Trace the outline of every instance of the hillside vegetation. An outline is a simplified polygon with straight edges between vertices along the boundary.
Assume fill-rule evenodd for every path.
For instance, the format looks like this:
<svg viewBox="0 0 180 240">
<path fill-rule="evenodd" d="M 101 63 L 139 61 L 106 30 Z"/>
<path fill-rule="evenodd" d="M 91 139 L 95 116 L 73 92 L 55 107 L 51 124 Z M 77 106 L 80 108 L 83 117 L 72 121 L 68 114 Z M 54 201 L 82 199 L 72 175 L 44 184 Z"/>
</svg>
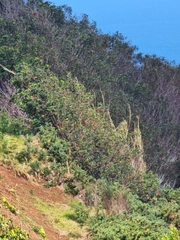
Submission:
<svg viewBox="0 0 180 240">
<path fill-rule="evenodd" d="M 127 239 L 155 239 L 179 239 L 180 221 L 179 159 L 180 139 L 180 80 L 180 67 L 163 59 L 137 53 L 137 48 L 126 41 L 122 35 L 117 32 L 113 35 L 105 34 L 98 30 L 95 23 L 90 23 L 86 14 L 81 18 L 74 17 L 70 7 L 65 5 L 57 7 L 50 3 L 39 0 L 29 0 L 25 2 L 21 0 L 2 0 L 0 4 L 0 145 L 0 159 L 3 164 L 12 166 L 19 174 L 28 178 L 43 179 L 47 188 L 62 186 L 68 194 L 79 197 L 82 202 L 72 203 L 73 214 L 68 214 L 72 221 L 76 221 L 80 227 L 86 226 L 91 239 L 98 240 Z M 0 230 L 0 237 L 4 239 L 29 239 L 28 234 L 19 228 L 7 224 L 8 220 L 1 216 L 0 223 L 5 230 Z M 10 203 L 2 198 L 8 208 L 12 208 Z M 12 234 L 12 228 L 15 233 L 16 238 Z M 79 237 L 71 235 L 72 239 Z"/>
</svg>

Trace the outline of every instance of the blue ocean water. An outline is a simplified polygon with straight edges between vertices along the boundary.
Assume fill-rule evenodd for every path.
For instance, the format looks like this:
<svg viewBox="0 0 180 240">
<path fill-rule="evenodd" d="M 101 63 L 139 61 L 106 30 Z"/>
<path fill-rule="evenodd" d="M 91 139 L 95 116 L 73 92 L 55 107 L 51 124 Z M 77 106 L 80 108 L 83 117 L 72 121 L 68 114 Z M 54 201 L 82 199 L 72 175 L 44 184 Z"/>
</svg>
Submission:
<svg viewBox="0 0 180 240">
<path fill-rule="evenodd" d="M 108 29 L 111 29 L 111 33 L 117 30 L 125 36 L 130 41 L 132 45 L 136 45 L 139 49 L 139 52 L 142 52 L 144 54 L 150 54 L 150 55 L 154 54 L 159 57 L 163 57 L 169 61 L 174 61 L 178 64 L 180 64 L 180 21 L 176 22 L 169 19 L 161 21 L 152 20 L 146 21 L 136 21 L 132 20 L 125 23 L 119 19 L 119 24 L 103 25 L 104 32 L 109 32 Z"/>
<path fill-rule="evenodd" d="M 65 4 L 71 7 L 75 15 L 80 16 L 84 13 L 88 15 L 90 20 L 97 22 L 97 27 L 105 33 L 113 33 L 117 31 L 120 33 L 130 41 L 132 45 L 136 45 L 143 54 L 154 54 L 159 57 L 163 57 L 169 61 L 174 61 L 180 65 L 180 1 L 178 0 L 129 0 L 93 0 L 84 2 L 83 0 L 54 0 L 53 2 L 57 5 L 61 5 Z"/>
<path fill-rule="evenodd" d="M 164 24 L 160 24 L 156 23 L 149 21 L 151 22 L 146 23 L 142 22 L 135 22 L 132 24 L 129 23 L 110 26 L 111 29 L 116 29 L 126 37 L 130 41 L 132 45 L 136 45 L 139 49 L 139 52 L 141 52 L 144 54 L 150 54 L 150 55 L 154 54 L 158 56 L 159 57 L 163 57 L 169 61 L 176 61 L 177 64 L 180 64 L 180 34 L 179 29 L 171 29 L 172 24 L 168 21 Z"/>
</svg>

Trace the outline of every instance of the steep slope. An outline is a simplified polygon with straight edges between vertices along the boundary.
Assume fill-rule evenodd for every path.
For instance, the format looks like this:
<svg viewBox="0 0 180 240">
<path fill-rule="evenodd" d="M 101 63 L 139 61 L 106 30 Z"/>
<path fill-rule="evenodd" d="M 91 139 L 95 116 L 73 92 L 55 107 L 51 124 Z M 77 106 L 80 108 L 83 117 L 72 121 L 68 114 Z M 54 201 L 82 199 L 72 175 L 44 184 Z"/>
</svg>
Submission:
<svg viewBox="0 0 180 240">
<path fill-rule="evenodd" d="M 104 106 L 109 109 L 115 128 L 121 121 L 129 119 L 129 105 L 132 111 L 131 122 L 129 122 L 130 132 L 133 128 L 133 124 L 136 120 L 136 115 L 140 116 L 140 124 L 143 137 L 144 151 L 145 151 L 144 158 L 149 169 L 158 174 L 163 185 L 169 184 L 174 187 L 179 187 L 179 159 L 180 153 L 179 128 L 180 114 L 179 103 L 180 95 L 179 90 L 180 68 L 170 63 L 164 59 L 146 55 L 144 56 L 140 53 L 136 54 L 137 48 L 126 41 L 122 34 L 116 33 L 111 35 L 102 33 L 95 25 L 97 24 L 89 22 L 88 18 L 85 14 L 80 18 L 73 17 L 71 8 L 64 6 L 56 6 L 47 1 L 38 0 L 34 1 L 30 0 L 27 1 L 19 0 L 10 1 L 2 0 L 0 4 L 0 63 L 10 70 L 8 71 L 0 70 L 0 91 L 3 96 L 0 101 L 7 110 L 12 114 L 18 116 L 23 115 L 22 109 L 17 107 L 10 95 L 6 94 L 4 87 L 8 85 L 8 81 L 11 79 L 13 71 L 24 62 L 32 65 L 37 63 L 39 59 L 44 66 L 49 65 L 50 70 L 60 78 L 64 79 L 69 71 L 72 74 L 73 78 L 77 77 L 79 82 L 84 84 L 87 90 L 92 92 L 94 96 L 94 105 L 97 106 L 103 102 Z"/>
<path fill-rule="evenodd" d="M 11 218 L 32 234 L 31 238 L 45 238 L 45 231 L 48 238 L 77 238 L 81 239 L 87 235 L 84 225 L 88 224 L 92 239 L 99 240 L 139 239 L 156 240 L 169 233 L 169 226 L 172 224 L 178 240 L 178 232 L 180 228 L 180 189 L 173 190 L 170 186 L 162 188 L 157 177 L 150 171 L 145 171 L 151 169 L 158 174 L 162 184 L 178 187 L 179 165 L 179 90 L 179 69 L 162 59 L 135 53 L 136 48 L 127 43 L 121 34 L 117 33 L 111 35 L 103 34 L 97 29 L 95 23 L 91 24 L 85 14 L 80 20 L 72 16 L 70 9 L 65 6 L 57 7 L 48 2 L 40 0 L 19 0 L 9 1 L 3 0 L 0 6 L 0 68 L 0 159 L 5 166 L 13 166 L 14 176 L 11 170 L 7 175 L 2 172 L 1 182 L 3 187 L 1 191 L 2 213 Z M 74 196 L 81 196 L 82 202 L 70 203 L 75 200 Z M 72 195 L 71 197 L 64 194 L 63 189 Z M 92 216 L 90 209 L 94 211 Z"/>
<path fill-rule="evenodd" d="M 69 211 L 70 207 L 69 205 L 73 198 L 64 193 L 63 189 L 57 187 L 53 187 L 48 189 L 43 185 L 44 183 L 42 180 L 36 181 L 29 180 L 22 176 L 18 176 L 17 172 L 11 167 L 3 166 L 2 162 L 0 165 L 0 194 L 1 214 L 5 217 L 13 219 L 13 224 L 21 227 L 21 228 L 29 233 L 31 239 L 36 240 L 42 239 L 41 235 L 36 233 L 36 229 L 41 227 L 45 230 L 47 240 L 64 240 L 75 239 L 71 237 L 73 236 L 77 239 L 85 239 L 86 231 L 80 228 L 77 223 L 72 221 L 65 217 L 65 213 Z M 4 206 L 2 199 L 3 196 L 9 203 L 14 206 L 17 211 L 17 214 L 13 214 L 9 209 Z M 61 212 L 61 216 L 64 212 L 64 217 L 60 217 L 58 225 L 58 219 L 55 220 L 56 216 L 55 212 Z M 49 216 L 48 209 L 39 210 L 43 204 L 51 210 L 52 217 Z M 66 225 L 72 226 L 69 229 Z M 54 219 L 52 218 L 54 213 Z"/>
</svg>

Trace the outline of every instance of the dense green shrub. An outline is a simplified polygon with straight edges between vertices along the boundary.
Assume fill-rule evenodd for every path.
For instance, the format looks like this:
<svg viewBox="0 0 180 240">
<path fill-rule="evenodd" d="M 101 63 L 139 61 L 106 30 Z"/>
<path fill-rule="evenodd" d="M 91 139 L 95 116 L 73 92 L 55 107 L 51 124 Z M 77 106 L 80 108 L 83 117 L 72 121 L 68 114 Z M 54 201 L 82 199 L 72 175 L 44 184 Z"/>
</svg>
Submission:
<svg viewBox="0 0 180 240">
<path fill-rule="evenodd" d="M 8 219 L 0 215 L 0 239 L 5 240 L 30 240 L 29 234 L 21 229 L 20 227 L 16 226 L 14 226 L 11 219 Z"/>
<path fill-rule="evenodd" d="M 65 182 L 64 186 L 65 192 L 74 196 L 76 196 L 79 192 L 79 190 L 76 183 L 74 182 L 72 178 L 70 178 Z"/>
<path fill-rule="evenodd" d="M 16 157 L 20 163 L 27 162 L 30 160 L 30 153 L 27 149 L 22 149 L 18 154 L 17 152 Z"/>
<path fill-rule="evenodd" d="M 160 219 L 155 219 L 153 220 L 148 218 L 148 216 L 144 216 L 137 214 L 139 213 L 135 213 L 130 215 L 126 214 L 113 216 L 113 215 L 108 216 L 98 215 L 92 219 L 91 220 L 90 224 L 90 228 L 92 232 L 92 239 L 95 240 L 110 240 L 115 239 L 113 240 L 125 239 L 129 240 L 134 239 L 140 239 L 157 240 L 162 234 L 167 232 L 167 229 L 168 225 Z"/>
<path fill-rule="evenodd" d="M 43 161 L 41 160 L 45 161 L 47 158 L 47 154 L 44 150 L 40 149 L 39 153 L 38 160 Z"/>
<path fill-rule="evenodd" d="M 170 226 L 170 233 L 165 235 L 165 236 L 160 239 L 162 240 L 179 240 L 180 238 L 178 231 L 174 226 Z"/>
<path fill-rule="evenodd" d="M 45 126 L 41 125 L 38 133 L 38 137 L 39 137 L 42 144 L 42 148 L 43 147 L 47 149 L 49 149 L 52 144 L 57 140 L 58 136 L 57 130 L 52 126 L 53 125 L 49 123 L 45 123 Z"/>
<path fill-rule="evenodd" d="M 157 183 L 157 178 L 150 173 L 150 175 L 144 176 L 145 180 L 141 179 L 142 183 L 146 182 L 145 179 L 149 179 L 149 195 L 155 191 L 157 192 L 150 197 L 152 198 L 144 198 L 144 189 L 148 190 L 143 185 L 143 191 L 136 194 L 129 188 L 124 189 L 118 184 L 111 184 L 104 180 L 99 181 L 99 191 L 98 193 L 101 198 L 100 202 L 110 215 L 101 214 L 100 209 L 95 216 L 90 219 L 90 228 L 92 231 L 92 239 L 100 240 L 101 239 L 150 239 L 160 239 L 161 236 L 168 233 L 168 226 L 171 224 L 180 230 L 180 220 L 179 189 L 175 190 L 169 187 L 159 190 L 160 187 Z M 122 209 L 119 215 L 115 205 L 118 205 L 119 209 Z M 170 235 L 166 235 L 167 239 L 173 239 L 171 233 Z M 174 230 L 174 234 L 178 237 L 178 232 Z M 121 193 L 122 198 L 118 199 L 119 193 Z M 140 187 L 138 180 L 136 187 Z"/>
<path fill-rule="evenodd" d="M 44 177 L 48 176 L 51 172 L 51 169 L 49 167 L 45 167 L 42 169 L 43 175 Z"/>
<path fill-rule="evenodd" d="M 70 73 L 65 80 L 60 80 L 49 70 L 48 66 L 42 66 L 41 64 L 33 65 L 24 64 L 17 66 L 18 73 L 13 79 L 14 84 L 19 87 L 19 98 L 23 102 L 25 110 L 35 118 L 42 119 L 46 124 L 40 126 L 40 130 L 38 134 L 43 146 L 48 149 L 49 155 L 59 161 L 63 161 L 69 158 L 78 160 L 78 165 L 90 175 L 96 178 L 103 177 L 112 181 L 117 180 L 124 184 L 132 181 L 135 172 L 132 167 L 131 162 L 133 158 L 138 159 L 139 152 L 130 147 L 131 139 L 126 137 L 122 131 L 118 132 L 111 123 L 107 112 L 105 111 L 104 106 L 100 105 L 97 108 L 93 106 L 93 95 L 87 92 L 84 86 L 77 81 L 77 79 L 72 79 Z M 62 140 L 58 139 L 59 136 Z"/>
<path fill-rule="evenodd" d="M 0 110 L 0 132 L 4 134 L 8 134 L 17 135 L 25 134 L 29 132 L 29 130 L 28 126 L 24 124 L 22 119 L 18 119 L 10 117 L 8 113 L 7 112 L 2 110 L 1 112 Z"/>
<path fill-rule="evenodd" d="M 41 162 L 39 161 L 34 161 L 30 163 L 30 166 L 33 172 L 39 172 L 41 164 Z"/>
<path fill-rule="evenodd" d="M 148 219 L 148 215 L 147 217 L 136 214 L 126 215 L 128 214 L 122 214 L 124 215 L 110 216 L 102 216 L 96 216 L 97 220 L 93 219 L 92 218 L 93 222 L 91 229 L 92 233 L 92 239 L 95 240 L 110 240 L 127 239 L 131 240 L 136 239 L 142 239 L 157 240 L 162 234 L 167 232 L 166 227 L 167 229 L 167 225 L 161 220 L 157 220 L 159 219 L 154 220 Z"/>
<path fill-rule="evenodd" d="M 144 174 L 141 176 L 139 176 L 132 182 L 131 183 L 129 187 L 130 187 L 131 191 L 138 195 L 143 202 L 147 202 L 151 200 L 151 199 L 155 197 L 159 198 L 160 197 L 162 193 L 161 194 L 162 189 L 161 189 L 159 181 L 156 175 L 154 175 L 150 170 L 149 172 Z"/>
<path fill-rule="evenodd" d="M 89 212 L 87 208 L 80 202 L 73 201 L 71 204 L 71 208 L 73 209 L 75 213 L 74 220 L 80 224 L 82 226 L 84 225 L 88 218 L 89 214 Z"/>
<path fill-rule="evenodd" d="M 57 140 L 56 141 L 56 142 L 52 144 L 48 150 L 48 154 L 56 159 L 57 163 L 58 162 L 64 163 L 67 160 L 68 156 L 67 152 L 68 154 L 69 145 L 66 141 L 59 139 Z"/>
<path fill-rule="evenodd" d="M 71 193 L 72 195 L 76 195 L 82 192 L 85 192 L 86 194 L 87 189 L 93 184 L 94 180 L 92 176 L 88 175 L 86 171 L 81 168 L 77 163 L 75 160 L 74 162 L 70 164 L 70 168 L 71 172 L 70 171 L 69 175 L 65 173 L 64 175 L 65 185 L 65 189 L 67 193 Z M 81 197 L 85 197 L 84 195 Z M 85 201 L 85 198 L 84 199 Z"/>
</svg>

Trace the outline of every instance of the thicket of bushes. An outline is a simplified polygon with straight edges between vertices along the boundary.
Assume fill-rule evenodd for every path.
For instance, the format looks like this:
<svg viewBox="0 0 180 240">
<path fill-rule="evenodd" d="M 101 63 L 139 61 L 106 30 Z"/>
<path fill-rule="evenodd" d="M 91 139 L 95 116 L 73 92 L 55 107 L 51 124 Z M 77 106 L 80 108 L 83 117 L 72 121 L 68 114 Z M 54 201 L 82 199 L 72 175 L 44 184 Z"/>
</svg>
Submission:
<svg viewBox="0 0 180 240">
<path fill-rule="evenodd" d="M 96 214 L 92 217 L 88 216 L 88 212 L 85 211 L 82 206 L 75 206 L 80 224 L 88 224 L 92 234 L 92 239 L 133 239 L 137 238 L 142 239 L 158 239 L 169 232 L 169 226 L 173 224 L 176 229 L 180 229 L 180 193 L 179 189 L 175 190 L 169 187 L 162 189 L 157 178 L 151 172 L 147 173 L 143 172 L 143 167 L 140 171 L 133 169 L 132 160 L 137 159 L 143 155 L 138 145 L 134 149 L 133 142 L 133 132 L 127 132 L 119 131 L 112 126 L 107 113 L 100 104 L 98 107 L 93 106 L 92 95 L 86 92 L 83 86 L 69 76 L 65 81 L 61 81 L 53 75 L 49 70 L 38 67 L 27 67 L 23 70 L 23 74 L 28 83 L 23 80 L 21 70 L 13 79 L 14 84 L 17 84 L 18 79 L 22 79 L 23 85 L 19 85 L 19 90 L 16 99 L 22 102 L 23 107 L 29 115 L 34 117 L 30 119 L 32 135 L 26 135 L 23 148 L 13 157 L 21 163 L 26 163 L 30 168 L 29 173 L 44 177 L 47 181 L 47 188 L 54 185 L 64 183 L 66 191 L 74 195 L 80 194 L 87 206 L 96 208 Z M 18 133 L 10 132 L 12 124 L 15 120 L 7 115 L 1 118 L 2 125 L 8 122 L 9 129 L 5 128 L 3 134 L 13 135 Z M 34 85 L 34 76 L 38 76 L 40 71 L 39 77 Z M 48 91 L 42 91 L 48 83 Z M 24 128 L 20 121 L 19 130 Z M 25 71 L 29 72 L 26 78 Z M 8 151 L 4 154 L 8 156 Z M 50 77 L 51 81 L 47 81 Z"/>
<path fill-rule="evenodd" d="M 76 219 L 81 225 L 88 224 L 92 239 L 99 240 L 110 239 L 178 239 L 178 232 L 180 228 L 180 189 L 174 190 L 170 187 L 161 188 L 158 178 L 150 171 L 146 173 L 145 159 L 149 169 L 157 170 L 163 184 L 169 182 L 178 186 L 179 169 L 177 167 L 179 163 L 179 109 L 178 105 L 179 97 L 179 68 L 172 65 L 163 59 L 135 54 L 135 48 L 125 41 L 122 35 L 117 33 L 111 36 L 100 32 L 94 23 L 90 24 L 86 15 L 79 21 L 71 15 L 71 9 L 66 6 L 57 7 L 47 2 L 39 1 L 3 1 L 0 5 L 0 44 L 0 59 L 2 63 L 0 71 L 0 84 L 3 101 L 8 104 L 13 103 L 20 107 L 29 117 L 29 121 L 10 117 L 5 110 L 0 112 L 0 147 L 3 161 L 7 159 L 26 164 L 28 173 L 47 179 L 47 187 L 63 183 L 67 192 L 75 195 L 79 194 L 87 206 L 96 208 L 96 214 L 91 218 L 83 205 L 74 206 L 76 213 Z M 8 139 L 16 137 L 20 139 L 22 134 L 25 139 L 21 142 L 22 148 L 20 149 Z M 17 89 L 7 96 L 7 92 L 2 82 L 9 82 L 8 88 Z M 6 228 L 13 228 L 11 221 Z M 169 234 L 169 228 L 172 224 L 171 231 Z"/>
</svg>

